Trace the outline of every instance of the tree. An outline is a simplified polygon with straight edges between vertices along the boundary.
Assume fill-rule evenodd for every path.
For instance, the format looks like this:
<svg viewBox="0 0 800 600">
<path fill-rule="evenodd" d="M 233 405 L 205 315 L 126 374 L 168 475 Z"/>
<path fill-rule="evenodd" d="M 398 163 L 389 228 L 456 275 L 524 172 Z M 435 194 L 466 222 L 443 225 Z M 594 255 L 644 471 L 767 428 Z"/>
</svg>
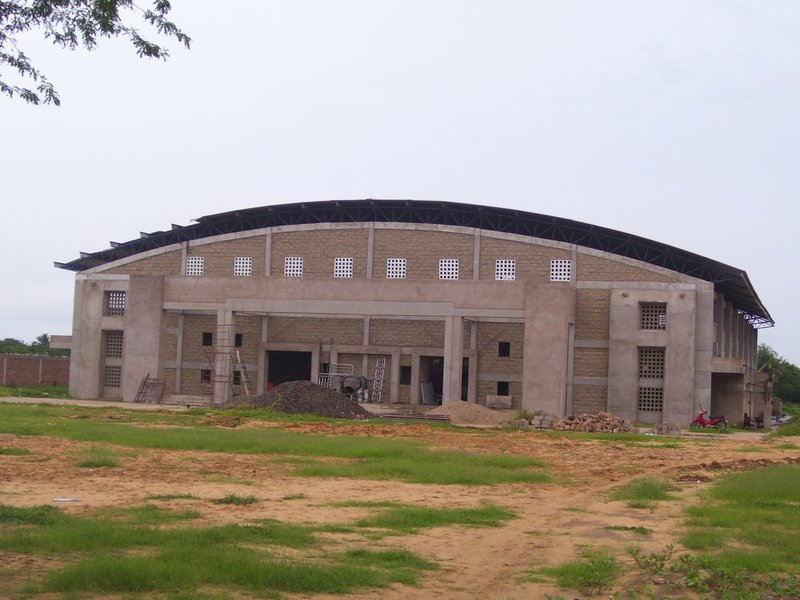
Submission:
<svg viewBox="0 0 800 600">
<path fill-rule="evenodd" d="M 796 403 L 800 403 L 800 368 L 780 356 L 769 345 L 761 344 L 758 348 L 758 370 L 769 370 L 773 375 L 774 381 L 774 385 L 773 389 L 774 395 L 782 400 Z"/>
<path fill-rule="evenodd" d="M 170 0 L 155 0 L 152 9 L 141 9 L 131 0 L 0 0 L 0 68 L 9 67 L 17 72 L 21 79 L 31 79 L 35 84 L 36 90 L 6 82 L 0 70 L 0 92 L 11 97 L 18 96 L 31 104 L 50 103 L 60 106 L 60 98 L 52 83 L 32 63 L 19 46 L 18 35 L 30 31 L 39 31 L 56 45 L 72 49 L 82 46 L 92 51 L 97 45 L 99 38 L 124 37 L 130 41 L 139 57 L 165 59 L 170 55 L 167 49 L 144 38 L 140 32 L 125 20 L 132 12 L 160 35 L 173 38 L 189 49 L 192 40 L 172 22 L 166 18 L 171 8 Z"/>
<path fill-rule="evenodd" d="M 44 348 L 49 348 L 50 344 L 50 337 L 48 333 L 44 333 L 37 337 L 33 345 L 40 346 Z"/>
</svg>

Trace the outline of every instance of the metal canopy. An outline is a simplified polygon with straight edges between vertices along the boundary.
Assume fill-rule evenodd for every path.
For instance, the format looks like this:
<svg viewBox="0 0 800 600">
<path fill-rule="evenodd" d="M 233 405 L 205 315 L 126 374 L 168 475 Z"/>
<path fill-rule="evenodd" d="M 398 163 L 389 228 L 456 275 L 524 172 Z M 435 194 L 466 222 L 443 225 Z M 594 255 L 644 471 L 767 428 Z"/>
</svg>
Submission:
<svg viewBox="0 0 800 600">
<path fill-rule="evenodd" d="M 168 231 L 142 232 L 140 238 L 126 242 L 112 242 L 109 249 L 92 253 L 81 252 L 79 258 L 67 263 L 55 263 L 56 267 L 79 272 L 153 249 L 213 236 L 279 226 L 328 223 L 384 222 L 451 225 L 526 236 L 573 244 L 634 259 L 713 283 L 716 291 L 723 293 L 755 328 L 774 326 L 774 322 L 757 295 L 744 271 L 687 251 L 627 233 L 567 219 L 516 210 L 451 202 L 364 199 L 360 200 L 339 200 L 258 207 L 199 217 L 194 224 L 186 226 L 172 225 Z"/>
</svg>

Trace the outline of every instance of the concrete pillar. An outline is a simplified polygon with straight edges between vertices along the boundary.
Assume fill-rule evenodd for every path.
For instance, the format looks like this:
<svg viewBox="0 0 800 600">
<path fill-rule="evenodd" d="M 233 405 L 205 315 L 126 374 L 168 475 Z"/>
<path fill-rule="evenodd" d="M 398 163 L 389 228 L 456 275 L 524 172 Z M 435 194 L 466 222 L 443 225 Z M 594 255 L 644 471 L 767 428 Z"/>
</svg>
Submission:
<svg viewBox="0 0 800 600">
<path fill-rule="evenodd" d="M 264 275 L 267 277 L 271 276 L 271 259 L 272 233 L 270 228 L 266 233 L 265 238 L 265 252 Z"/>
<path fill-rule="evenodd" d="M 370 224 L 368 228 L 368 238 L 367 257 L 366 274 L 366 278 L 372 278 L 373 276 L 374 245 L 374 225 Z"/>
<path fill-rule="evenodd" d="M 126 324 L 123 337 L 123 357 L 124 363 L 122 375 L 122 397 L 124 401 L 133 402 L 142 380 L 148 374 L 154 378 L 158 377 L 162 360 L 160 344 L 161 337 L 164 278 L 160 276 L 131 275 L 128 284 L 126 307 Z"/>
<path fill-rule="evenodd" d="M 478 372 L 478 363 L 477 350 L 471 349 L 468 354 L 469 365 L 468 370 L 468 388 L 467 401 L 470 403 L 477 403 Z"/>
<path fill-rule="evenodd" d="M 566 391 L 569 342 L 569 326 L 575 310 L 575 288 L 563 285 L 527 283 L 526 288 L 524 359 L 522 408 L 529 410 L 543 410 L 548 413 L 562 416 L 566 414 Z"/>
<path fill-rule="evenodd" d="M 266 389 L 267 360 L 266 359 L 267 354 L 266 347 L 268 340 L 268 316 L 262 316 L 261 338 L 258 350 L 258 369 L 256 386 L 259 394 L 263 393 Z"/>
<path fill-rule="evenodd" d="M 420 355 L 415 351 L 413 351 L 411 357 L 411 371 L 410 404 L 415 405 L 420 404 Z"/>
<path fill-rule="evenodd" d="M 473 262 L 473 280 L 479 280 L 480 276 L 480 269 L 481 247 L 481 229 L 476 229 L 474 239 Z"/>
<path fill-rule="evenodd" d="M 226 402 L 231 399 L 231 388 L 230 381 L 232 374 L 232 368 L 230 350 L 233 342 L 229 338 L 232 334 L 235 323 L 235 315 L 233 311 L 226 309 L 219 309 L 217 313 L 217 325 L 215 339 L 214 371 L 212 381 L 212 402 L 217 405 Z"/>
<path fill-rule="evenodd" d="M 390 402 L 397 403 L 400 399 L 400 371 L 401 355 L 399 347 L 397 350 L 391 354 L 391 365 L 390 398 Z"/>
<path fill-rule="evenodd" d="M 182 311 L 178 316 L 177 332 L 176 339 L 176 351 L 175 362 L 176 366 L 175 371 L 175 383 L 174 390 L 177 395 L 181 393 L 182 368 L 183 350 L 184 337 L 185 317 Z"/>
<path fill-rule="evenodd" d="M 446 317 L 445 322 L 445 339 L 443 373 L 443 391 L 442 400 L 443 404 L 461 401 L 461 395 L 463 352 L 463 317 Z"/>
</svg>

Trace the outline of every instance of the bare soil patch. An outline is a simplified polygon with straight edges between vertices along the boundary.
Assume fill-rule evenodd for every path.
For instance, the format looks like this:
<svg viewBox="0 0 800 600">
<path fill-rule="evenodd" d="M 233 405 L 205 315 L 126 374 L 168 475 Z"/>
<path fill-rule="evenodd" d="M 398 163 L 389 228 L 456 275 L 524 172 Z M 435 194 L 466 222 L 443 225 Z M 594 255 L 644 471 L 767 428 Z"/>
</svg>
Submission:
<svg viewBox="0 0 800 600">
<path fill-rule="evenodd" d="M 266 518 L 295 523 L 344 523 L 367 515 L 367 508 L 335 506 L 345 501 L 388 501 L 439 507 L 475 507 L 487 501 L 514 511 L 519 517 L 500 528 L 441 527 L 389 540 L 387 546 L 403 546 L 439 563 L 440 569 L 425 576 L 418 588 L 401 586 L 355 594 L 354 598 L 408 599 L 544 598 L 546 593 L 580 599 L 578 592 L 558 590 L 552 583 L 521 583 L 520 576 L 530 569 L 574 559 L 580 547 L 610 546 L 625 563 L 625 547 L 636 542 L 648 553 L 678 542 L 683 507 L 722 472 L 753 468 L 781 462 L 800 462 L 800 451 L 775 449 L 771 444 L 727 436 L 668 447 L 657 443 L 631 443 L 558 437 L 529 431 L 487 430 L 464 432 L 421 424 L 392 426 L 364 424 L 308 423 L 263 424 L 242 419 L 235 424 L 244 427 L 268 426 L 312 434 L 396 437 L 422 440 L 435 448 L 479 453 L 530 456 L 545 460 L 557 483 L 478 486 L 405 484 L 395 481 L 294 477 L 291 465 L 275 456 L 119 448 L 119 468 L 77 468 L 77 456 L 91 444 L 53 438 L 0 435 L 0 446 L 26 447 L 32 454 L 25 456 L 0 455 L 0 502 L 20 506 L 53 503 L 54 498 L 74 498 L 78 502 L 59 504 L 66 512 L 79 513 L 97 508 L 142 505 L 152 494 L 192 494 L 199 499 L 180 500 L 180 507 L 200 510 L 203 523 L 241 522 Z M 633 509 L 607 499 L 613 488 L 644 474 L 669 479 L 677 486 L 678 501 L 660 502 L 653 510 Z M 0 556 L 8 568 L 0 571 L 0 589 L 22 577 L 21 573 L 53 566 L 35 557 Z M 211 500 L 228 494 L 255 495 L 261 500 L 249 506 L 214 505 Z M 743 458 L 740 447 L 762 444 L 765 451 L 753 459 Z M 645 527 L 653 531 L 646 537 L 626 530 L 607 530 L 606 526 Z M 336 540 L 351 543 L 346 534 Z M 230 427 L 233 423 L 219 422 L 219 427 Z"/>
</svg>

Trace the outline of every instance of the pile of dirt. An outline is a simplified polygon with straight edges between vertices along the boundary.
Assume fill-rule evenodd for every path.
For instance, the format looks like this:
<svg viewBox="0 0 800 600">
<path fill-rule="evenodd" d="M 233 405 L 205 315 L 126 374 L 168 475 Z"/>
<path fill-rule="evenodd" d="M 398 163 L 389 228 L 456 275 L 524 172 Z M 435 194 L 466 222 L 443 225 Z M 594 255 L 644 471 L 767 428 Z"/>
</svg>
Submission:
<svg viewBox="0 0 800 600">
<path fill-rule="evenodd" d="M 629 432 L 633 431 L 633 427 L 625 423 L 623 419 L 606 412 L 600 412 L 594 415 L 585 413 L 577 416 L 571 416 L 556 423 L 553 428 L 558 431 L 602 432 L 607 433 L 614 433 Z"/>
<path fill-rule="evenodd" d="M 460 401 L 442 405 L 428 412 L 428 414 L 435 415 L 447 415 L 452 423 L 458 425 L 471 425 L 498 426 L 508 423 L 511 419 L 508 412 L 499 411 L 487 408 L 481 405 Z"/>
<path fill-rule="evenodd" d="M 252 396 L 242 396 L 224 406 L 228 408 L 240 408 L 244 407 L 261 408 L 269 408 L 287 414 L 311 414 L 324 417 L 351 419 L 369 419 L 374 416 L 362 407 L 353 399 L 332 389 L 307 381 L 291 381 L 280 384 L 264 394 Z"/>
</svg>

